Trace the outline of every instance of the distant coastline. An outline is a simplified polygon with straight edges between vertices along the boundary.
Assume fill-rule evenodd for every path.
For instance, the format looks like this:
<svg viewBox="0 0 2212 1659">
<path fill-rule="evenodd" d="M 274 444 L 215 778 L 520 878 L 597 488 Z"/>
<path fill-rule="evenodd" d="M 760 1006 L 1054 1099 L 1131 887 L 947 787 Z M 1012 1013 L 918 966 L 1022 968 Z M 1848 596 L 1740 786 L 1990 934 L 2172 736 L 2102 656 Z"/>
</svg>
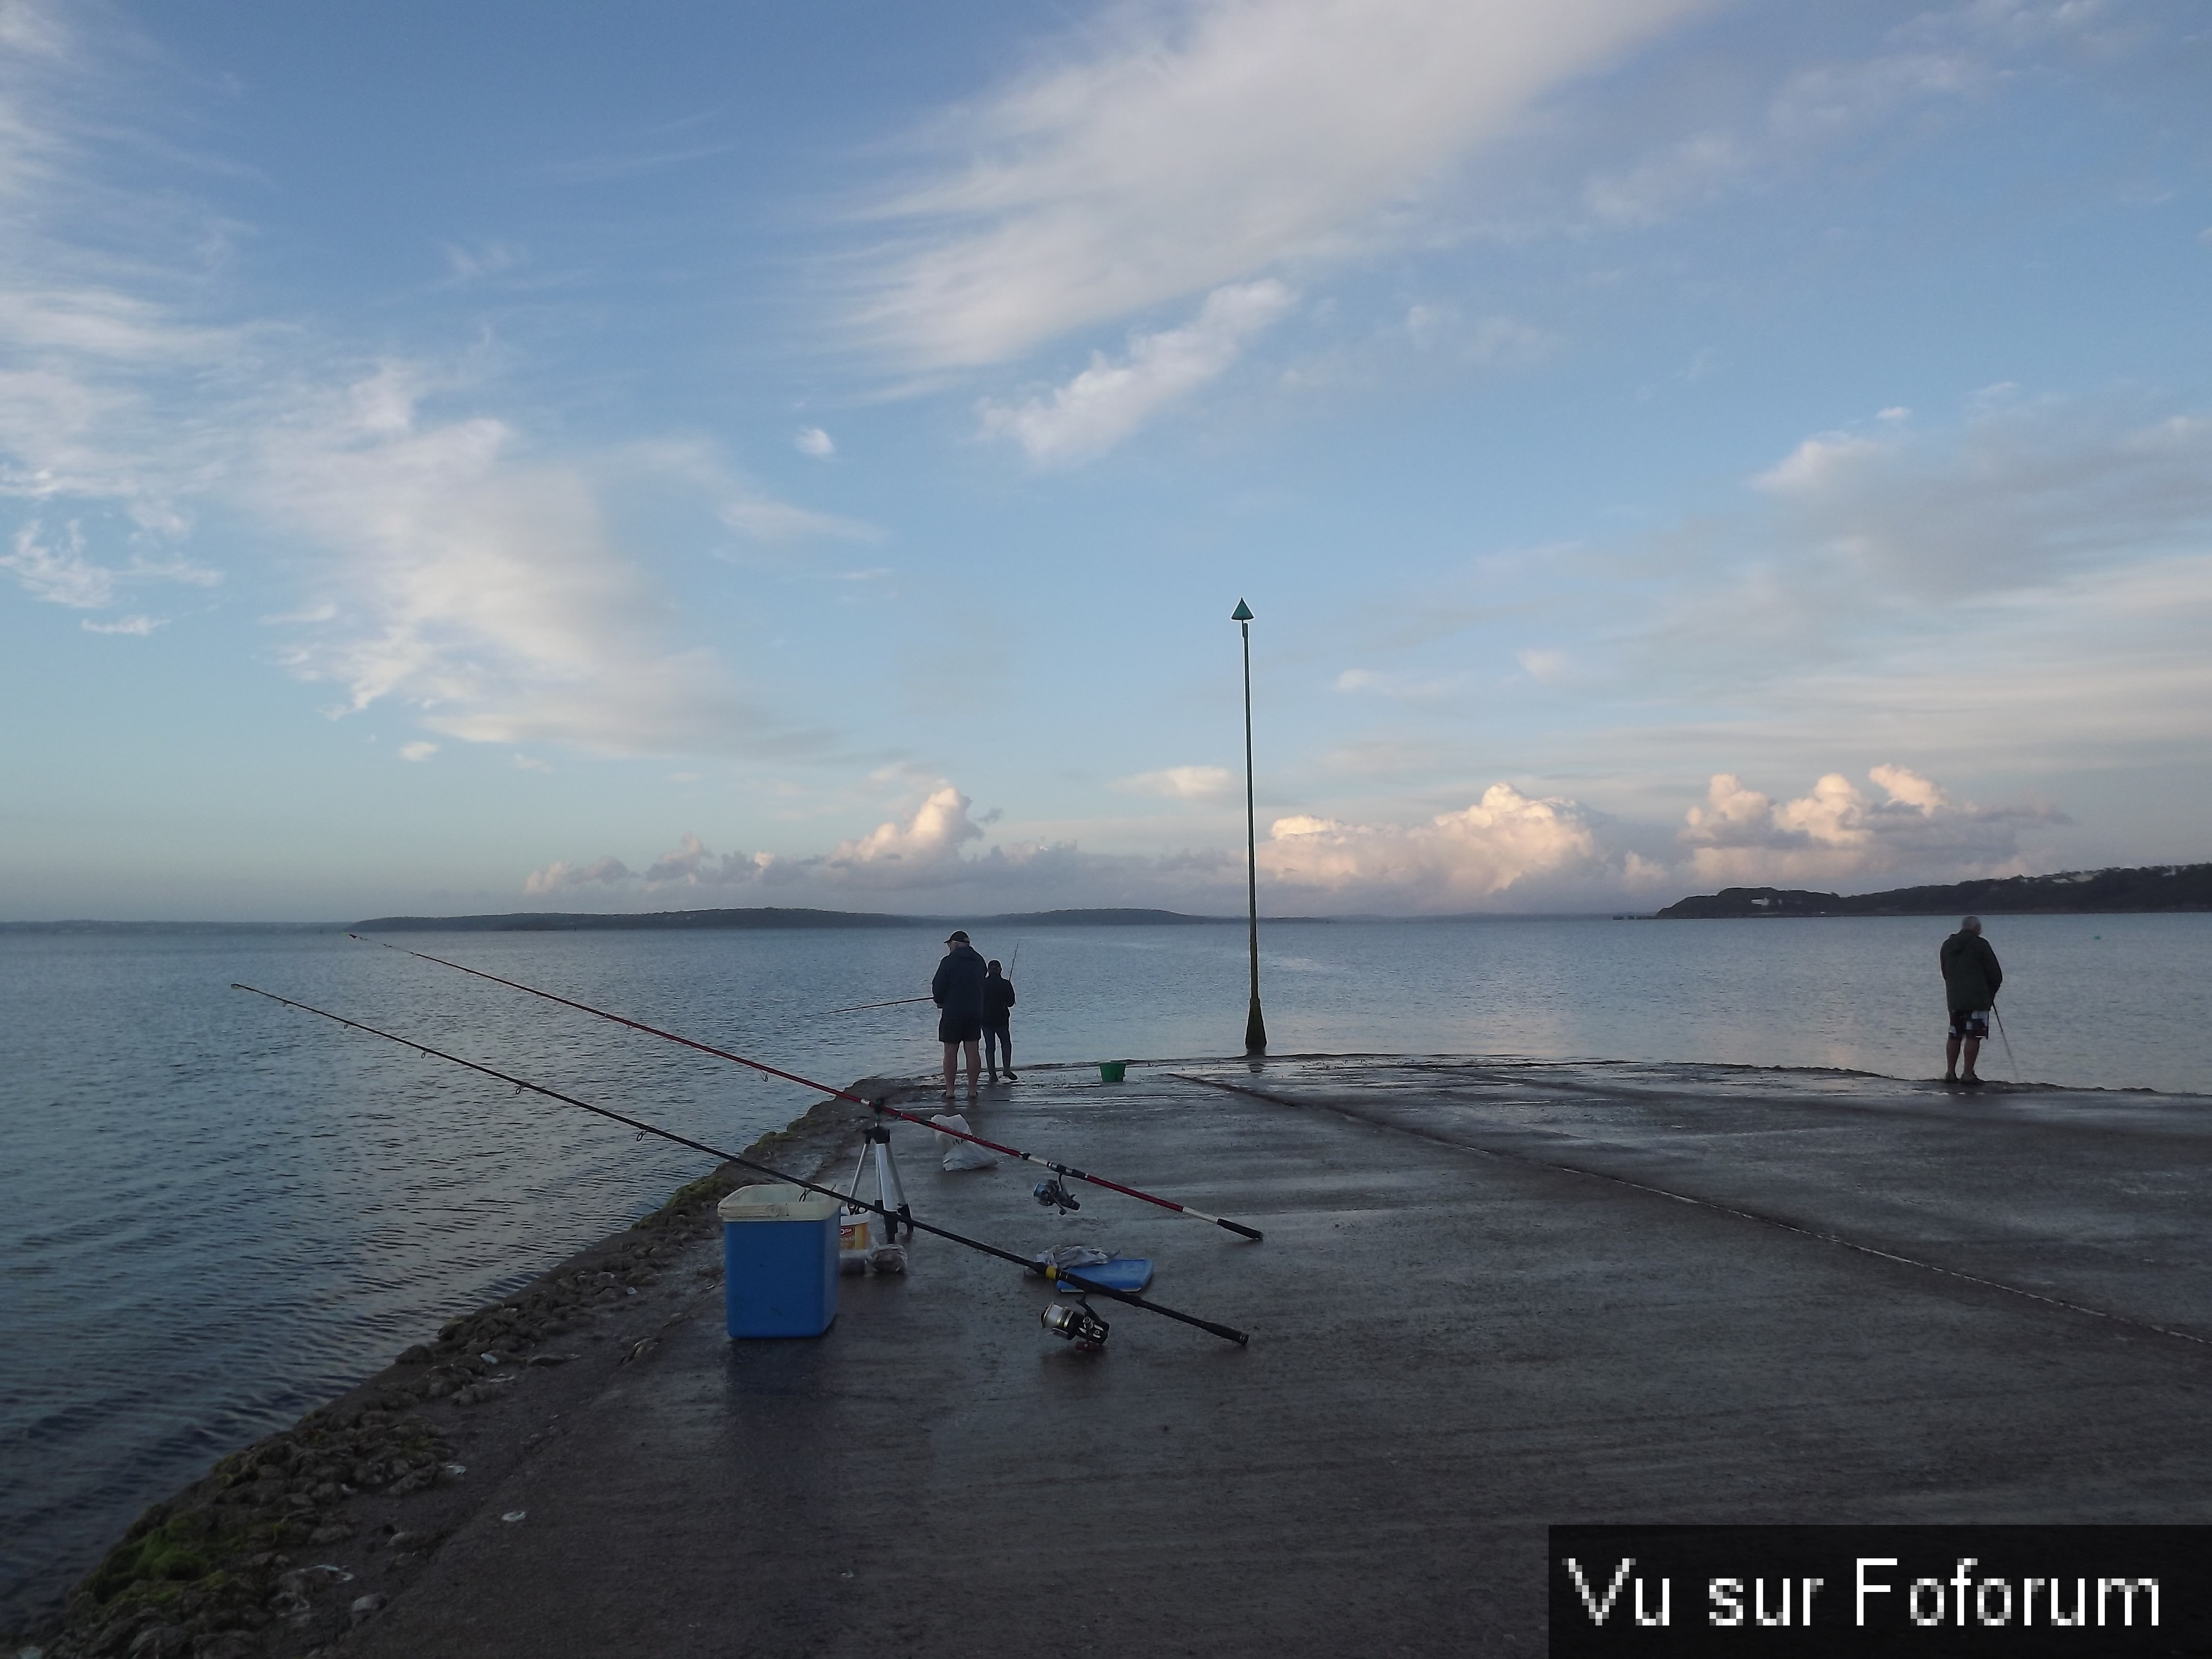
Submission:
<svg viewBox="0 0 2212 1659">
<path fill-rule="evenodd" d="M 1715 894 L 1688 896 L 1656 912 L 1656 919 L 1674 920 L 1988 914 L 2112 914 L 2212 911 L 2212 862 L 1994 878 L 1853 895 L 1765 887 L 1731 887 Z"/>
<path fill-rule="evenodd" d="M 82 920 L 0 922 L 0 933 L 144 934 L 245 932 L 279 933 L 330 933 L 624 931 L 748 929 L 935 928 L 944 927 L 1052 927 L 1241 925 L 1244 918 L 1204 916 L 1146 908 L 1074 908 L 981 916 L 916 915 L 763 907 L 623 914 L 540 912 L 449 916 L 385 916 L 349 922 L 272 923 L 204 921 L 130 921 Z M 1320 921 L 1325 918 L 1279 918 L 1272 920 Z"/>
</svg>

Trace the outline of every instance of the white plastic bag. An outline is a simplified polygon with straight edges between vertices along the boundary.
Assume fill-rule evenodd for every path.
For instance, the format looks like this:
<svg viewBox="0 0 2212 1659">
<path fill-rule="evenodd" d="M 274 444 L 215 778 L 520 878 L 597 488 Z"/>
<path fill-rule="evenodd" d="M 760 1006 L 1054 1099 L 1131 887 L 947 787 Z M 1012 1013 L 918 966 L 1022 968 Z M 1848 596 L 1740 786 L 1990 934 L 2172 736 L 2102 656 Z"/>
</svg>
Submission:
<svg viewBox="0 0 2212 1659">
<path fill-rule="evenodd" d="M 945 1135 L 946 1150 L 942 1158 L 942 1166 L 947 1172 L 992 1168 L 997 1161 L 997 1155 L 971 1142 L 959 1139 L 951 1135 Z M 931 1118 L 932 1126 L 941 1126 L 963 1133 L 971 1133 L 964 1117 L 958 1114 L 940 1114 Z"/>
</svg>

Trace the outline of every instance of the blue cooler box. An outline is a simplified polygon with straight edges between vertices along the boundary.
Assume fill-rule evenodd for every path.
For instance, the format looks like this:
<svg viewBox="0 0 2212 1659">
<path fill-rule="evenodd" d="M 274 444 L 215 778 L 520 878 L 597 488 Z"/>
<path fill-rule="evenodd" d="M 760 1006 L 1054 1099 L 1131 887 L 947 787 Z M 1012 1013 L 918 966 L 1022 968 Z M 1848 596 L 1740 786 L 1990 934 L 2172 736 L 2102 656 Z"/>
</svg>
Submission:
<svg viewBox="0 0 2212 1659">
<path fill-rule="evenodd" d="M 717 1206 L 724 1233 L 727 1333 L 731 1338 L 813 1337 L 825 1332 L 837 1314 L 841 1203 L 787 1183 L 746 1186 L 732 1192 Z"/>
</svg>

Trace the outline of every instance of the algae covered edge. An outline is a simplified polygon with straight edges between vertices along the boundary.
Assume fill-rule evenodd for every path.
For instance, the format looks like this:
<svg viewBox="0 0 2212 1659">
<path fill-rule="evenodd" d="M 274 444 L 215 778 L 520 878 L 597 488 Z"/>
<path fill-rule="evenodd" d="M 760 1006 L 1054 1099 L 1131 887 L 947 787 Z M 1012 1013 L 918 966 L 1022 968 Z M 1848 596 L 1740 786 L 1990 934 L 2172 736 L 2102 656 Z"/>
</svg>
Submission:
<svg viewBox="0 0 2212 1659">
<path fill-rule="evenodd" d="M 434 1340 L 410 1346 L 392 1364 L 282 1430 L 220 1459 L 206 1476 L 147 1509 L 70 1595 L 58 1618 L 7 1642 L 0 1653 L 34 1650 L 46 1659 L 98 1659 L 112 1655 L 246 1659 L 317 1653 L 381 1610 L 517 1460 L 559 1433 L 562 1417 L 594 1397 L 622 1368 L 649 1360 L 662 1331 L 720 1295 L 717 1202 L 757 1175 L 726 1164 L 675 1191 L 658 1210 L 568 1257 L 514 1292 L 446 1322 Z M 817 1177 L 847 1150 L 868 1114 L 850 1102 L 830 1097 L 743 1152 Z M 849 1091 L 873 1102 L 908 1092 L 904 1081 L 870 1077 Z"/>
</svg>

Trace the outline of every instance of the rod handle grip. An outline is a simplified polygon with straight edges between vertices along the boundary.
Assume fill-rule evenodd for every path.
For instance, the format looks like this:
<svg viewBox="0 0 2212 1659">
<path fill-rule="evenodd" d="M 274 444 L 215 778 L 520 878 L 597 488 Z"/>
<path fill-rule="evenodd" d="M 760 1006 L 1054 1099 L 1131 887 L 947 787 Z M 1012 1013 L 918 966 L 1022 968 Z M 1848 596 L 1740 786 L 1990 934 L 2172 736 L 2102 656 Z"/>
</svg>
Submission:
<svg viewBox="0 0 2212 1659">
<path fill-rule="evenodd" d="M 1217 1222 L 1218 1225 L 1255 1242 L 1262 1242 L 1264 1236 L 1261 1231 L 1231 1220 L 1221 1219 Z"/>
</svg>

